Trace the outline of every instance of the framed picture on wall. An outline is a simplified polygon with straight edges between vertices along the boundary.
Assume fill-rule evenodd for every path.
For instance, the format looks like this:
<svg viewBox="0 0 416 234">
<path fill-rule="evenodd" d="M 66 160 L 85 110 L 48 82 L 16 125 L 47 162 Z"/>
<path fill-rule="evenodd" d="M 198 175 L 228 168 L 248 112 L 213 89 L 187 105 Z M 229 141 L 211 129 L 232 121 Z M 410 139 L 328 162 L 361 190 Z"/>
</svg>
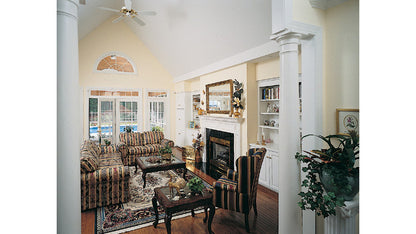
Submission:
<svg viewBox="0 0 416 234">
<path fill-rule="evenodd" d="M 189 121 L 189 126 L 188 127 L 192 129 L 195 128 L 195 122 L 193 121 Z"/>
<path fill-rule="evenodd" d="M 337 107 L 336 112 L 336 130 L 338 134 L 348 134 L 348 131 L 355 130 L 358 134 L 359 130 L 359 109 L 338 109 Z"/>
</svg>

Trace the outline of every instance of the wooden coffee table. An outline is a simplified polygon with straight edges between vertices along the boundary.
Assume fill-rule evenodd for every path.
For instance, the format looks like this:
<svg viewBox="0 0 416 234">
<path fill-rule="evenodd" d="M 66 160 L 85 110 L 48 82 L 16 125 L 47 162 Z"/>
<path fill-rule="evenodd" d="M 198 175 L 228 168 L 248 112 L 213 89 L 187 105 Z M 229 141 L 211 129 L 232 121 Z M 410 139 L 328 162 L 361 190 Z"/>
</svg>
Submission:
<svg viewBox="0 0 416 234">
<path fill-rule="evenodd" d="M 142 176 L 144 183 L 143 188 L 145 188 L 146 184 L 146 174 L 152 172 L 162 171 L 176 169 L 183 168 L 184 172 L 183 173 L 183 177 L 185 180 L 185 176 L 187 171 L 186 167 L 186 163 L 179 159 L 173 156 L 171 161 L 167 161 L 163 160 L 162 159 L 160 163 L 153 163 L 146 161 L 147 159 L 157 157 L 155 156 L 150 156 L 146 157 L 136 157 L 135 162 L 136 171 L 135 171 L 137 174 L 137 170 L 139 166 L 142 171 Z M 156 156 L 159 157 L 161 156 Z"/>
<path fill-rule="evenodd" d="M 156 228 L 158 223 L 159 218 L 158 216 L 157 201 L 164 208 L 165 212 L 165 219 L 164 219 L 167 232 L 169 234 L 171 233 L 171 219 L 173 214 L 178 212 L 187 210 L 191 210 L 192 217 L 196 216 L 194 215 L 194 209 L 200 207 L 204 207 L 205 215 L 203 220 L 205 224 L 207 220 L 207 207 L 209 210 L 208 229 L 209 233 L 213 233 L 211 227 L 212 222 L 215 212 L 215 207 L 212 202 L 212 193 L 205 189 L 203 190 L 202 195 L 198 195 L 194 196 L 190 195 L 190 191 L 188 187 L 184 189 L 186 196 L 184 197 L 178 196 L 181 197 L 177 200 L 170 198 L 170 191 L 169 186 L 154 188 L 154 196 L 152 202 L 155 213 L 156 218 L 153 224 L 154 228 Z M 176 190 L 174 190 L 174 194 L 177 194 Z"/>
</svg>

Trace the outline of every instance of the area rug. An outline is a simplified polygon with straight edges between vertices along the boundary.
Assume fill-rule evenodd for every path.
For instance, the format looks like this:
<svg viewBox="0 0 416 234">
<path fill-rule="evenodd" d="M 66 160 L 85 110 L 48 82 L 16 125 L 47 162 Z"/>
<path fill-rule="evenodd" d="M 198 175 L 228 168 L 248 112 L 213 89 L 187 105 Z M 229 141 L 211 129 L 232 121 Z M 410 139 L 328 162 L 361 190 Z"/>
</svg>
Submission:
<svg viewBox="0 0 416 234">
<path fill-rule="evenodd" d="M 177 176 L 183 174 L 178 171 L 167 171 L 147 173 L 146 178 L 146 188 L 143 189 L 143 184 L 142 173 L 139 168 L 137 174 L 134 167 L 129 168 L 130 176 L 129 186 L 130 190 L 130 199 L 128 203 L 107 206 L 107 207 L 96 208 L 96 218 L 95 233 L 123 233 L 145 227 L 152 225 L 152 224 L 155 219 L 155 213 L 152 204 L 152 200 L 155 187 L 167 186 L 170 179 L 170 174 Z M 160 206 L 158 206 L 159 218 L 159 223 L 163 223 L 165 212 Z M 174 214 L 172 219 L 184 217 L 190 215 L 190 211 Z M 197 176 L 188 170 L 186 177 L 187 181 L 192 178 Z M 205 186 L 209 189 L 213 188 L 205 181 L 203 181 Z M 195 213 L 203 212 L 202 206 L 199 210 L 195 210 Z"/>
</svg>

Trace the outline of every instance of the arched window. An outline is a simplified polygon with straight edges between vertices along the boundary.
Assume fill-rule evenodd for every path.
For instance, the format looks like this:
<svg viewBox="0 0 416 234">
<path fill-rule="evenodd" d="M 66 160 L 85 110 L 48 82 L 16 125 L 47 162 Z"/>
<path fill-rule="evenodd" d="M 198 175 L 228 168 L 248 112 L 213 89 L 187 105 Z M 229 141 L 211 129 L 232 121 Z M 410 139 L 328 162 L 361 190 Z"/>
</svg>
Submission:
<svg viewBox="0 0 416 234">
<path fill-rule="evenodd" d="M 98 60 L 96 64 L 96 71 L 100 72 L 111 73 L 131 73 L 135 74 L 136 72 L 135 66 L 128 57 L 120 54 L 121 53 L 115 52 L 109 52 L 111 53 L 107 53 L 102 56 Z"/>
</svg>

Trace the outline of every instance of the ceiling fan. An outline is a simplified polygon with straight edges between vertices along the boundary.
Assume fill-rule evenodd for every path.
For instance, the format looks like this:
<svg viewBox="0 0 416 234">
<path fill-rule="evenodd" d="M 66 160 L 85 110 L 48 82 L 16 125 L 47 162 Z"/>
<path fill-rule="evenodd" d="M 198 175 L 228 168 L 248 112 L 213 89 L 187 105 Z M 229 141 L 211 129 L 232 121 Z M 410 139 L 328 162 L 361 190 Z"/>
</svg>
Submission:
<svg viewBox="0 0 416 234">
<path fill-rule="evenodd" d="M 152 15 L 150 16 L 156 15 L 156 12 L 152 11 L 136 11 L 131 8 L 132 4 L 131 0 L 124 0 L 125 4 L 121 9 L 122 10 L 111 9 L 113 8 L 101 7 L 101 6 L 97 8 L 101 8 L 99 9 L 115 12 L 123 14 L 113 20 L 114 21 L 111 22 L 116 23 L 122 20 L 126 17 L 130 17 L 131 18 L 138 24 L 142 26 L 146 25 L 144 24 L 147 24 L 136 16 L 145 15 Z"/>
</svg>

